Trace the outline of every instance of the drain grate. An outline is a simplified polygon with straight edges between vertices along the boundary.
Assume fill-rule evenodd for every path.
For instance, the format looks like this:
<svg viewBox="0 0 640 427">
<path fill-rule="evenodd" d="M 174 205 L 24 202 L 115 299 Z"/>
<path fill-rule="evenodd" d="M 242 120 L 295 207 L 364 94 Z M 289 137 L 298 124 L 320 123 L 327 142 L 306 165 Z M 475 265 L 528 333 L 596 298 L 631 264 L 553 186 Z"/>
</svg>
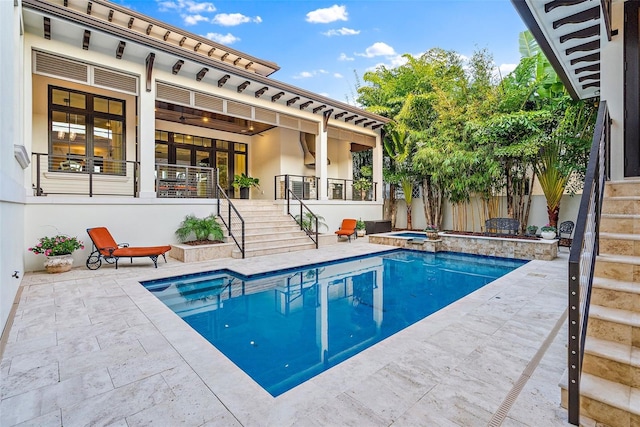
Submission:
<svg viewBox="0 0 640 427">
<path fill-rule="evenodd" d="M 568 308 L 560 317 L 549 334 L 536 353 L 526 366 L 521 375 L 515 383 L 489 422 L 487 427 L 500 427 L 520 393 L 532 375 L 542 359 L 544 355 L 555 338 L 566 319 L 568 314 Z"/>
</svg>

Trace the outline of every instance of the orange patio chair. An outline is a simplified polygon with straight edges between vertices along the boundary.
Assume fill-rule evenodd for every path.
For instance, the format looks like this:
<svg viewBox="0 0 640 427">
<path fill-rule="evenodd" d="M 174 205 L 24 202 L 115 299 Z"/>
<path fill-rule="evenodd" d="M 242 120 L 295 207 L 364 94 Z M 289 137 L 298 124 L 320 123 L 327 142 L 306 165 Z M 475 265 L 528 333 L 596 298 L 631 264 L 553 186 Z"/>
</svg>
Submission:
<svg viewBox="0 0 640 427">
<path fill-rule="evenodd" d="M 133 262 L 133 257 L 150 257 L 157 269 L 158 256 L 162 255 L 166 263 L 166 258 L 165 253 L 171 249 L 170 245 L 147 247 L 130 247 L 128 243 L 121 244 L 117 244 L 108 230 L 104 227 L 88 228 L 87 232 L 93 243 L 93 249 L 86 262 L 87 269 L 96 270 L 101 266 L 103 258 L 109 264 L 115 263 L 116 269 L 118 268 L 118 259 L 121 257 L 129 257 Z"/>
<path fill-rule="evenodd" d="M 356 234 L 356 227 L 357 219 L 343 219 L 340 229 L 334 232 L 337 234 L 338 241 L 342 236 L 346 236 L 350 243 L 351 236 Z"/>
</svg>

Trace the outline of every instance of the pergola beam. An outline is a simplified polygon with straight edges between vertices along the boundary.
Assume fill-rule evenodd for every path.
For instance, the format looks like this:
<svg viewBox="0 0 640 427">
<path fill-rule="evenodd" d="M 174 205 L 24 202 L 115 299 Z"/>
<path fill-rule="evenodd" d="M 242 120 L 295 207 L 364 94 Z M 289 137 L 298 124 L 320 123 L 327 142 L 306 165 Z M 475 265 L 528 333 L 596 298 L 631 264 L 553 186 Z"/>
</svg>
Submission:
<svg viewBox="0 0 640 427">
<path fill-rule="evenodd" d="M 83 39 L 82 46 L 83 50 L 88 50 L 89 48 L 91 33 L 91 31 L 87 30 L 85 30 L 83 35 Z"/>
<path fill-rule="evenodd" d="M 205 67 L 204 67 L 197 73 L 196 78 L 196 79 L 198 82 L 202 80 L 207 72 L 209 71 L 209 69 Z"/>
<path fill-rule="evenodd" d="M 237 87 L 237 91 L 238 93 L 242 93 L 250 84 L 250 80 L 249 82 L 248 80 L 244 82 Z"/>
<path fill-rule="evenodd" d="M 178 60 L 172 67 L 172 73 L 173 75 L 177 75 L 181 68 L 184 63 L 184 61 L 182 60 Z"/>
<path fill-rule="evenodd" d="M 126 42 L 122 41 L 120 41 L 116 50 L 116 58 L 121 60 L 126 46 Z"/>
<path fill-rule="evenodd" d="M 217 83 L 218 83 L 218 87 L 223 87 L 224 85 L 230 77 L 230 75 L 229 74 L 225 74 L 224 76 L 219 79 Z"/>
</svg>

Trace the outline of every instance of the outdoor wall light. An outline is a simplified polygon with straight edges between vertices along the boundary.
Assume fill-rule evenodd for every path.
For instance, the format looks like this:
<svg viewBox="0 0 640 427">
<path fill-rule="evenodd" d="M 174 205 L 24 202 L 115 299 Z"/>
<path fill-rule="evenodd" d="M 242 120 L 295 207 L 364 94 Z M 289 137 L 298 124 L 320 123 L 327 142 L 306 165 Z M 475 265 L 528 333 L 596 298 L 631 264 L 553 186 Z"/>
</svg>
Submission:
<svg viewBox="0 0 640 427">
<path fill-rule="evenodd" d="M 26 169 L 29 165 L 30 161 L 29 156 L 26 149 L 23 145 L 14 144 L 14 155 L 16 159 L 22 168 L 22 169 Z"/>
</svg>

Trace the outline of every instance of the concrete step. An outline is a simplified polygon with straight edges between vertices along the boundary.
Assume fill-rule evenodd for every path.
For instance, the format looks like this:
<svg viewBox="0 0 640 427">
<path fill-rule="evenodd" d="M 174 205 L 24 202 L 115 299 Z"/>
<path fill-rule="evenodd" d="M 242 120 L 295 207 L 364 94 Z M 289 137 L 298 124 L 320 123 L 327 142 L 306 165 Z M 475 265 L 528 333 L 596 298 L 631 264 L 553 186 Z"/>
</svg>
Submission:
<svg viewBox="0 0 640 427">
<path fill-rule="evenodd" d="M 640 348 L 632 346 L 593 337 L 588 337 L 585 344 L 585 350 L 582 368 L 583 375 L 585 372 L 605 379 L 611 381 L 632 387 L 640 387 Z"/>
<path fill-rule="evenodd" d="M 605 184 L 605 197 L 630 196 L 640 196 L 640 180 L 626 180 L 624 181 L 610 181 Z"/>
<path fill-rule="evenodd" d="M 599 277 L 594 277 L 593 286 L 591 296 L 591 304 L 612 308 L 621 309 L 640 313 L 640 283 Z"/>
<path fill-rule="evenodd" d="M 609 214 L 628 214 L 635 215 L 640 214 L 640 196 L 617 196 L 615 197 L 608 197 L 603 200 L 602 213 Z"/>
<path fill-rule="evenodd" d="M 581 421 L 583 416 L 591 419 L 607 426 L 635 426 L 640 420 L 640 389 L 613 382 L 584 372 L 581 374 L 580 395 Z M 566 409 L 568 400 L 567 378 L 566 371 L 560 383 L 561 389 L 561 405 Z"/>
<path fill-rule="evenodd" d="M 636 215 L 632 214 L 602 214 L 601 218 L 600 229 L 601 232 L 614 233 L 636 233 L 640 234 L 640 214 Z"/>
<path fill-rule="evenodd" d="M 640 257 L 635 256 L 615 255 L 604 254 L 598 256 L 596 262 L 594 276 L 632 282 L 639 278 L 640 278 Z"/>
<path fill-rule="evenodd" d="M 264 230 L 248 232 L 245 233 L 245 241 L 248 246 L 256 242 L 266 242 L 264 241 L 273 242 L 282 239 L 298 238 L 303 237 L 309 239 L 306 233 L 300 230 L 300 228 L 294 226 L 292 230 L 288 231 L 284 231 L 276 233 L 270 230 Z M 277 239 L 275 238 L 277 235 Z"/>
<path fill-rule="evenodd" d="M 303 250 L 311 249 L 315 249 L 315 244 L 308 238 L 308 243 L 302 243 L 280 246 L 275 246 L 267 248 L 245 248 L 245 258 L 255 257 L 260 256 L 281 253 L 285 253 Z M 232 254 L 232 258 L 241 258 L 241 254 L 239 250 L 234 250 Z"/>
<path fill-rule="evenodd" d="M 264 249 L 280 247 L 287 246 L 294 246 L 300 244 L 312 243 L 312 240 L 304 233 L 300 234 L 295 236 L 289 237 L 282 237 L 278 236 L 276 239 L 272 234 L 272 239 L 262 240 L 253 240 L 245 239 L 245 249 Z"/>
<path fill-rule="evenodd" d="M 591 304 L 589 311 L 589 316 L 587 332 L 587 336 L 611 341 L 626 345 L 640 347 L 640 315 L 636 312 Z"/>
<path fill-rule="evenodd" d="M 634 256 L 640 256 L 640 234 L 600 232 L 600 253 L 603 254 L 619 255 Z"/>
</svg>

